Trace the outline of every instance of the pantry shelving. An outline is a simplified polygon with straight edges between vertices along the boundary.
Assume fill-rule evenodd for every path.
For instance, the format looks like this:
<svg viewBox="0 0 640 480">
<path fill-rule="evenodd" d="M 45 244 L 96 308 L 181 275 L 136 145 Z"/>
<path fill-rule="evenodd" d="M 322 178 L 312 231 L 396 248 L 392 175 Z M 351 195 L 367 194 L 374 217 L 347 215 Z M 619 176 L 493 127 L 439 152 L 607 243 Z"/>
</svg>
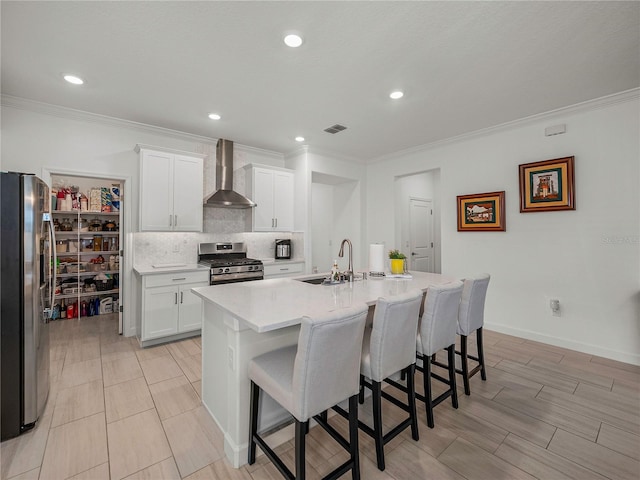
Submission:
<svg viewBox="0 0 640 480">
<path fill-rule="evenodd" d="M 52 183 L 61 185 L 65 192 L 71 191 L 72 200 L 71 204 L 81 208 L 61 210 L 54 208 L 62 203 L 63 208 L 70 204 L 52 198 L 52 217 L 54 222 L 56 242 L 56 282 L 53 317 L 58 319 L 90 317 L 104 314 L 119 313 L 121 268 L 120 263 L 122 238 L 120 229 L 121 221 L 121 207 L 116 211 L 101 211 L 114 208 L 112 204 L 105 208 L 105 197 L 110 204 L 110 195 L 113 187 L 116 192 L 119 186 L 105 179 L 97 185 L 95 179 L 75 177 L 56 178 L 52 175 Z M 89 211 L 92 203 L 76 201 L 86 192 L 86 197 L 90 197 L 92 189 L 102 191 L 103 200 L 99 211 Z M 67 182 L 73 182 L 74 187 L 66 187 Z M 93 210 L 98 209 L 94 203 Z"/>
</svg>

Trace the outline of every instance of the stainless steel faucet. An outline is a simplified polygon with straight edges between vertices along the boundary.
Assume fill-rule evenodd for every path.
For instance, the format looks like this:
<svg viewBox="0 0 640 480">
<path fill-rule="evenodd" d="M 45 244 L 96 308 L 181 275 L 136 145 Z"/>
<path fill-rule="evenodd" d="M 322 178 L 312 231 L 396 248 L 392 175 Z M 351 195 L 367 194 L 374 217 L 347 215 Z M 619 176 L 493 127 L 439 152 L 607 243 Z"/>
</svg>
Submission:
<svg viewBox="0 0 640 480">
<path fill-rule="evenodd" d="M 348 267 L 346 274 L 350 283 L 354 281 L 353 267 L 352 252 L 352 242 L 348 239 L 343 239 L 340 248 L 338 255 L 340 257 L 344 257 L 344 246 L 346 242 L 349 248 Z"/>
</svg>

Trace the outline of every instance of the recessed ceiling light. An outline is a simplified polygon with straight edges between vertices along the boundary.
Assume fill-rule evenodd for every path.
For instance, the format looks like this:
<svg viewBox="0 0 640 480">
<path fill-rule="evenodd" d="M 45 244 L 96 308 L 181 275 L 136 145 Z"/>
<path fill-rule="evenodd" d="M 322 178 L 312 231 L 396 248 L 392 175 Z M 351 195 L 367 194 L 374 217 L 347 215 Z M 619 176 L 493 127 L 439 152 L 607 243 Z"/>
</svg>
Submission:
<svg viewBox="0 0 640 480">
<path fill-rule="evenodd" d="M 295 136 L 295 140 L 298 142 L 304 142 L 305 140 L 305 138 L 301 136 L 297 136 L 296 138 Z"/>
<path fill-rule="evenodd" d="M 221 118 L 222 117 L 218 114 L 214 113 L 210 113 L 208 116 L 210 119 L 215 120 L 220 120 Z"/>
<path fill-rule="evenodd" d="M 288 46 L 294 48 L 296 48 L 302 45 L 303 41 L 302 37 L 296 34 L 289 34 L 284 37 L 284 43 Z"/>
<path fill-rule="evenodd" d="M 82 85 L 84 82 L 84 80 L 74 75 L 67 74 L 63 76 L 66 81 L 75 85 Z"/>
<path fill-rule="evenodd" d="M 399 99 L 403 97 L 404 93 L 401 91 L 394 91 L 388 96 L 393 99 Z"/>
</svg>

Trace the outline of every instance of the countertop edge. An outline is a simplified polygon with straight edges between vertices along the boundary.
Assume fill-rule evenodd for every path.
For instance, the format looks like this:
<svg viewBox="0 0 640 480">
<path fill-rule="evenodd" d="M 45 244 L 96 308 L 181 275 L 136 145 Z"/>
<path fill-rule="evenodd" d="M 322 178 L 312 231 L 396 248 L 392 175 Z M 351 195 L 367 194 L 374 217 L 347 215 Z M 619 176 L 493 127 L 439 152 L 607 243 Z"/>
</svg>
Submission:
<svg viewBox="0 0 640 480">
<path fill-rule="evenodd" d="M 193 272 L 208 271 L 209 267 L 204 266 L 196 264 L 185 264 L 184 266 L 168 267 L 154 267 L 150 265 L 141 265 L 135 266 L 134 264 L 133 270 L 137 275 L 142 276 L 151 275 L 179 273 L 184 272 Z"/>
</svg>

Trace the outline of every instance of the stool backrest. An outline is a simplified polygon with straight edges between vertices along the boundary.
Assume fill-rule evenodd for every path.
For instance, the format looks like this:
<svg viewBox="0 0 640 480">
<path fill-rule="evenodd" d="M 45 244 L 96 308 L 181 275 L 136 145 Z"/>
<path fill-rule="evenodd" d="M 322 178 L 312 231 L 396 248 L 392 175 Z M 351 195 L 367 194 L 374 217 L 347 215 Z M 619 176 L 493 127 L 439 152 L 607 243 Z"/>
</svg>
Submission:
<svg viewBox="0 0 640 480">
<path fill-rule="evenodd" d="M 477 276 L 464 279 L 464 286 L 459 310 L 457 334 L 468 336 L 479 328 L 483 327 L 484 319 L 484 310 L 486 294 L 490 278 L 490 274 L 482 274 Z"/>
<path fill-rule="evenodd" d="M 420 290 L 412 290 L 406 293 L 389 298 L 380 297 L 376 304 L 370 341 L 370 355 L 372 380 L 380 382 L 394 373 L 416 362 L 415 342 L 419 318 L 419 312 L 423 294 Z"/>
<path fill-rule="evenodd" d="M 458 311 L 464 283 L 456 281 L 449 284 L 443 285 L 430 286 L 427 291 L 423 315 L 421 320 L 420 331 L 424 355 L 431 355 L 455 343 L 458 317 Z"/>
<path fill-rule="evenodd" d="M 304 421 L 321 412 L 358 393 L 362 341 L 368 309 L 367 305 L 363 304 L 355 307 L 340 309 L 315 317 L 303 317 L 300 331 L 292 381 L 293 403 L 293 415 L 300 420 Z"/>
</svg>

